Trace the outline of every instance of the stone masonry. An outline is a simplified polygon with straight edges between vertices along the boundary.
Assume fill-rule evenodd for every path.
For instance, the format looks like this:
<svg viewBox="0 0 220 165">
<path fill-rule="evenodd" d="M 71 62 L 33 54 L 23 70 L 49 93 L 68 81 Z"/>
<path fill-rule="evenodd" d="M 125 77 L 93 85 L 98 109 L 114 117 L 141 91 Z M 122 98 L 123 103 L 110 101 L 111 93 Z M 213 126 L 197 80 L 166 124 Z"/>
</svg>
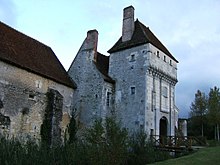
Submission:
<svg viewBox="0 0 220 165">
<path fill-rule="evenodd" d="M 75 80 L 78 87 L 74 95 L 74 103 L 80 115 L 79 119 L 83 124 L 81 125 L 88 126 L 96 116 L 103 118 L 112 111 L 117 119 L 121 121 L 123 127 L 127 127 L 130 133 L 140 130 L 144 130 L 149 135 L 174 135 L 177 126 L 178 114 L 178 110 L 175 105 L 175 85 L 177 82 L 177 65 L 178 61 L 174 58 L 166 48 L 149 29 L 138 20 L 134 21 L 134 6 L 129 6 L 124 9 L 123 14 L 123 19 L 122 36 L 109 51 L 110 54 L 108 63 L 101 63 L 97 64 L 98 54 L 97 49 L 98 33 L 96 30 L 88 31 L 87 36 L 75 58 L 68 72 L 70 76 Z M 98 65 L 102 66 L 107 65 L 108 69 L 106 74 L 103 74 L 103 71 Z M 111 81 L 106 81 L 105 77 L 111 78 Z M 111 100 L 109 103 L 109 95 Z"/>
<path fill-rule="evenodd" d="M 47 131 L 44 135 L 51 145 L 56 145 L 62 142 L 67 127 L 70 121 L 72 110 L 76 111 L 80 129 L 91 126 L 94 119 L 99 118 L 105 119 L 105 117 L 114 115 L 115 119 L 121 121 L 123 127 L 126 127 L 130 133 L 142 130 L 148 135 L 174 135 L 177 127 L 178 119 L 178 109 L 175 104 L 175 86 L 177 82 L 177 60 L 147 27 L 138 20 L 134 21 L 134 6 L 128 6 L 123 11 L 122 34 L 119 39 L 108 52 L 111 55 L 105 56 L 97 51 L 98 43 L 98 30 L 92 30 L 89 31 L 69 69 L 67 74 L 51 49 L 45 45 L 20 33 L 4 24 L 0 22 L 0 28 L 5 32 L 0 34 L 0 46 L 0 134 L 10 138 L 15 137 L 22 140 L 33 139 L 37 141 L 41 139 L 42 131 L 45 127 Z M 13 42 L 16 37 L 17 41 Z"/>
<path fill-rule="evenodd" d="M 32 73 L 0 61 L 0 98 L 1 102 L 0 115 L 0 132 L 6 136 L 10 138 L 15 137 L 22 139 L 27 139 L 27 138 L 39 140 L 40 138 L 40 128 L 43 121 L 45 109 L 47 104 L 46 94 L 49 88 L 59 91 L 63 97 L 62 109 L 62 113 L 66 116 L 66 115 L 70 116 L 71 112 L 72 106 L 73 89 L 57 83 Z M 59 124 L 62 130 L 62 136 L 64 134 L 68 121 L 62 120 L 63 121 Z"/>
</svg>

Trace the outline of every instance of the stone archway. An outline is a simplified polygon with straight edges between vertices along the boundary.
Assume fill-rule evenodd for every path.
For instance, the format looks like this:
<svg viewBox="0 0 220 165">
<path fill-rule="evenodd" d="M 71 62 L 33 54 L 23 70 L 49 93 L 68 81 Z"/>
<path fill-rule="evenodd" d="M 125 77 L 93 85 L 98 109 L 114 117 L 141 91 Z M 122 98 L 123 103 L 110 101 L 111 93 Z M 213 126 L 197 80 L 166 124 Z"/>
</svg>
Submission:
<svg viewBox="0 0 220 165">
<path fill-rule="evenodd" d="M 167 118 L 166 117 L 162 117 L 160 120 L 160 126 L 159 131 L 159 135 L 165 137 L 163 136 L 167 136 L 167 127 L 168 129 L 167 124 L 168 126 Z"/>
</svg>

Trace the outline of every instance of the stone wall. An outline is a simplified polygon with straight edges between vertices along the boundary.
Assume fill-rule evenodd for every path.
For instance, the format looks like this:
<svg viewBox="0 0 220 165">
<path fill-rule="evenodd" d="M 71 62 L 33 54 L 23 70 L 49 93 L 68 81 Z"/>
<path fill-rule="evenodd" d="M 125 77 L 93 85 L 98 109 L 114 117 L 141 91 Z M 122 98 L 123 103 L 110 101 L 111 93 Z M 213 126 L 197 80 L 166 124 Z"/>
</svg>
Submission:
<svg viewBox="0 0 220 165">
<path fill-rule="evenodd" d="M 76 82 L 77 88 L 74 94 L 73 104 L 78 113 L 80 124 L 81 127 L 85 127 L 90 126 L 95 118 L 99 117 L 105 118 L 106 114 L 114 107 L 112 106 L 107 106 L 106 100 L 108 92 L 113 94 L 113 85 L 105 81 L 103 76 L 101 72 L 97 68 L 96 60 L 97 56 L 97 51 L 98 33 L 96 30 L 88 31 L 87 36 L 75 58 L 69 69 L 68 73 L 72 79 Z M 112 102 L 109 103 L 112 104 Z"/>
<path fill-rule="evenodd" d="M 115 92 L 115 102 L 116 108 L 115 108 L 119 118 L 122 122 L 124 126 L 128 128 L 132 132 L 139 129 L 144 129 L 148 135 L 153 134 L 159 135 L 160 131 L 160 119 L 165 118 L 167 122 L 167 133 L 168 135 L 172 134 L 173 135 L 175 131 L 176 120 L 175 95 L 175 85 L 177 81 L 177 68 L 176 62 L 169 57 L 157 48 L 150 44 L 144 44 L 146 45 L 139 46 L 124 50 L 112 53 L 110 56 L 110 64 L 109 75 L 116 81 Z"/>
<path fill-rule="evenodd" d="M 115 110 L 119 118 L 122 122 L 123 126 L 129 128 L 130 132 L 132 132 L 139 129 L 139 128 L 144 129 L 144 122 L 145 112 L 146 92 L 145 94 L 146 88 L 146 79 L 147 65 L 145 62 L 147 59 L 147 47 L 146 45 L 140 46 L 113 53 L 110 56 L 110 62 L 109 75 L 116 81 L 115 88 Z"/>
<path fill-rule="evenodd" d="M 60 84 L 32 73 L 0 61 L 0 98 L 2 105 L 0 109 L 2 117 L 8 117 L 11 123 L 6 127 L 1 126 L 0 131 L 8 136 L 9 138 L 14 137 L 26 139 L 29 138 L 39 140 L 40 138 L 40 128 L 44 118 L 45 110 L 47 103 L 47 99 L 46 94 L 48 91 L 48 89 L 53 89 L 59 91 L 63 98 L 63 102 L 62 109 L 64 114 L 70 114 L 72 106 L 73 89 Z M 66 124 L 60 123 L 61 133 L 63 136 L 68 122 L 65 121 Z"/>
<path fill-rule="evenodd" d="M 77 86 L 77 88 L 74 94 L 73 104 L 76 109 L 78 113 L 81 128 L 82 127 L 91 126 L 93 120 L 97 117 L 104 117 L 107 112 L 106 103 L 107 90 L 112 91 L 112 84 L 105 82 L 103 78 L 101 73 L 97 69 L 93 59 L 94 59 L 94 53 L 96 53 L 92 50 L 80 50 L 74 60 L 68 72 L 71 78 L 76 82 Z"/>
<path fill-rule="evenodd" d="M 177 65 L 176 61 L 175 61 L 154 46 L 150 44 L 149 45 L 149 50 L 148 54 L 149 62 L 149 67 L 147 75 L 147 79 L 148 99 L 147 104 L 151 111 L 148 111 L 148 115 L 146 116 L 154 116 L 151 120 L 150 124 L 151 128 L 151 130 L 154 130 L 154 134 L 159 135 L 160 133 L 160 119 L 165 118 L 167 119 L 167 135 L 174 135 L 175 133 L 175 128 L 177 120 L 177 116 L 175 102 L 175 86 L 177 82 Z"/>
</svg>

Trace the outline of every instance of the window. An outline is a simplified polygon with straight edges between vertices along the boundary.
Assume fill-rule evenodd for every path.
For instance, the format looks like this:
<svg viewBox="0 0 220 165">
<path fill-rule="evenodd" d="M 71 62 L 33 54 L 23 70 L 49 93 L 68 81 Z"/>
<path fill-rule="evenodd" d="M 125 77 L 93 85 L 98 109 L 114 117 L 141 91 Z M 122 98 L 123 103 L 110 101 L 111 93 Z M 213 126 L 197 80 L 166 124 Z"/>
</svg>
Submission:
<svg viewBox="0 0 220 165">
<path fill-rule="evenodd" d="M 130 61 L 135 61 L 135 54 L 131 54 L 130 59 Z"/>
<path fill-rule="evenodd" d="M 161 110 L 168 112 L 169 111 L 168 106 L 168 98 L 167 97 L 163 97 L 162 101 L 162 105 L 163 109 Z"/>
<path fill-rule="evenodd" d="M 159 51 L 157 51 L 157 57 L 160 58 Z"/>
<path fill-rule="evenodd" d="M 42 82 L 40 80 L 36 80 L 35 83 L 36 88 L 41 88 L 42 86 Z"/>
<path fill-rule="evenodd" d="M 162 89 L 162 97 L 163 95 L 162 100 L 162 111 L 164 111 L 168 112 L 168 88 L 165 86 L 163 86 Z"/>
<path fill-rule="evenodd" d="M 150 136 L 153 136 L 154 134 L 154 129 L 150 129 Z"/>
<path fill-rule="evenodd" d="M 170 64 L 172 67 L 172 60 L 170 60 Z"/>
<path fill-rule="evenodd" d="M 164 56 L 164 60 L 166 63 L 166 56 Z"/>
<path fill-rule="evenodd" d="M 147 52 L 147 50 L 145 49 L 141 51 L 143 52 L 141 53 L 146 54 Z"/>
<path fill-rule="evenodd" d="M 131 87 L 131 95 L 134 95 L 135 93 L 135 87 Z"/>
<path fill-rule="evenodd" d="M 162 94 L 164 97 L 168 97 L 168 91 L 167 87 L 164 86 L 162 89 Z"/>
<path fill-rule="evenodd" d="M 29 99 L 31 100 L 35 100 L 35 94 L 33 93 L 29 93 Z"/>
<path fill-rule="evenodd" d="M 106 104 L 109 108 L 110 104 L 110 101 L 111 93 L 109 92 L 107 92 Z"/>
</svg>

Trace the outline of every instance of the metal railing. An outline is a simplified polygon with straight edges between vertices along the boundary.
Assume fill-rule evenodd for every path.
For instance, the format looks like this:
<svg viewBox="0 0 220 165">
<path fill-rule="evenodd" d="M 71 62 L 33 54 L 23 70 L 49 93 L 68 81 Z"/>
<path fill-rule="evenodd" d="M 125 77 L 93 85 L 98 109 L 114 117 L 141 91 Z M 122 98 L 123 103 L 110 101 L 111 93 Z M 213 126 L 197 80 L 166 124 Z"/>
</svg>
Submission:
<svg viewBox="0 0 220 165">
<path fill-rule="evenodd" d="M 191 136 L 166 136 L 152 135 L 151 137 L 151 141 L 155 146 L 156 147 L 163 149 L 178 150 L 192 150 L 192 146 L 204 146 L 206 145 L 205 142 L 202 141 L 195 137 Z"/>
</svg>

